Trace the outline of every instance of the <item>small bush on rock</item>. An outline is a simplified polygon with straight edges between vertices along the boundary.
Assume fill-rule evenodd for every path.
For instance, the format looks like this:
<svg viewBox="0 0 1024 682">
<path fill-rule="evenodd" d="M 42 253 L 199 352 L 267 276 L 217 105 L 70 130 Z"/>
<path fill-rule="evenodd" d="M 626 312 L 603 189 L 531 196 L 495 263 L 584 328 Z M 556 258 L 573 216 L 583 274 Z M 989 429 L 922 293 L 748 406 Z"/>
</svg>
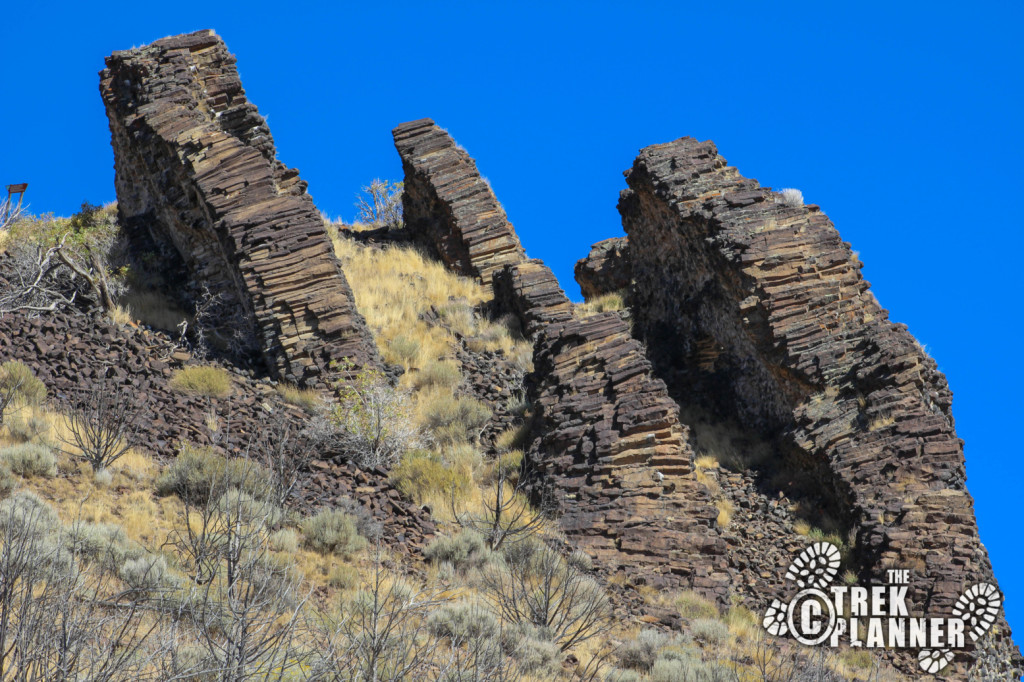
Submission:
<svg viewBox="0 0 1024 682">
<path fill-rule="evenodd" d="M 777 193 L 777 202 L 789 206 L 804 206 L 804 199 L 801 191 L 793 188 L 784 188 Z"/>
<path fill-rule="evenodd" d="M 175 372 L 171 379 L 171 386 L 180 391 L 208 398 L 223 398 L 231 393 L 231 378 L 227 371 L 218 367 L 197 365 L 184 368 Z"/>
</svg>

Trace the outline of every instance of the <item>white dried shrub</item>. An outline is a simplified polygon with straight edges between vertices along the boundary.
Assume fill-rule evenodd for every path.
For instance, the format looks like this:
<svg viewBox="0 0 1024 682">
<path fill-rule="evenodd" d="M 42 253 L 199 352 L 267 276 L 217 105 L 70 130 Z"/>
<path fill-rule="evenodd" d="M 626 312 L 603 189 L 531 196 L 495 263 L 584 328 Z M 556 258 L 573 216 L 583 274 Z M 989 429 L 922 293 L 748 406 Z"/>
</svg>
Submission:
<svg viewBox="0 0 1024 682">
<path fill-rule="evenodd" d="M 804 199 L 801 191 L 794 188 L 784 188 L 777 193 L 777 202 L 789 206 L 804 206 Z"/>
</svg>

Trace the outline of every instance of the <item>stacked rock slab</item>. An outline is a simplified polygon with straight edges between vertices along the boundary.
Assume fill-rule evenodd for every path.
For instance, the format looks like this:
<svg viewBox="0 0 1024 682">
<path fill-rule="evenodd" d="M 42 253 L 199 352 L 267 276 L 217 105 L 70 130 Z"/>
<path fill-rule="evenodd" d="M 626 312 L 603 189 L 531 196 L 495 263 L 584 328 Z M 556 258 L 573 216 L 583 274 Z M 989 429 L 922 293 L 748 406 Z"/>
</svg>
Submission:
<svg viewBox="0 0 1024 682">
<path fill-rule="evenodd" d="M 450 136 L 429 118 L 402 124 L 393 130 L 394 142 L 402 161 L 404 171 L 403 212 L 406 229 L 419 241 L 435 251 L 442 261 L 454 272 L 475 278 L 489 288 L 494 273 L 505 265 L 523 260 L 526 256 L 504 211 L 487 182 L 481 177 L 472 158 Z"/>
<path fill-rule="evenodd" d="M 107 110 L 115 155 L 116 185 L 120 218 L 130 229 L 146 229 L 158 243 L 173 245 L 191 271 L 194 279 L 238 306 L 249 321 L 270 371 L 279 378 L 302 383 L 323 383 L 332 360 L 347 360 L 355 367 L 380 364 L 379 355 L 332 250 L 323 222 L 296 171 L 278 162 L 271 134 L 264 119 L 246 98 L 232 56 L 221 39 L 209 30 L 159 40 L 148 46 L 111 54 L 101 75 L 100 89 Z"/>
<path fill-rule="evenodd" d="M 708 491 L 695 478 L 685 427 L 679 423 L 678 409 L 662 381 L 653 377 L 642 344 L 632 338 L 627 324 L 613 312 L 577 319 L 550 270 L 537 260 L 505 267 L 494 279 L 495 297 L 520 316 L 524 330 L 534 338 L 534 382 L 529 393 L 535 409 L 534 436 L 527 457 L 537 481 L 534 496 L 557 513 L 562 529 L 608 570 L 626 572 L 638 583 L 689 588 L 724 603 L 730 583 L 724 544 L 716 524 L 717 510 L 711 503 Z"/>
<path fill-rule="evenodd" d="M 581 292 L 586 300 L 628 288 L 632 279 L 632 270 L 628 247 L 628 238 L 620 237 L 603 240 L 593 245 L 587 257 L 577 261 L 574 271 L 575 279 L 580 286 Z"/>
<path fill-rule="evenodd" d="M 890 322 L 860 274 L 861 264 L 818 206 L 794 205 L 728 166 L 712 143 L 686 138 L 643 149 L 629 172 L 619 205 L 632 254 L 634 286 L 631 300 L 637 335 L 648 342 L 658 373 L 684 383 L 672 387 L 696 400 L 730 409 L 737 417 L 830 468 L 836 486 L 847 491 L 864 570 L 881 579 L 885 567 L 911 568 L 912 602 L 927 616 L 946 615 L 963 590 L 976 582 L 995 582 L 987 553 L 979 539 L 972 500 L 966 489 L 962 443 L 955 434 L 948 383 L 904 326 Z"/>
</svg>

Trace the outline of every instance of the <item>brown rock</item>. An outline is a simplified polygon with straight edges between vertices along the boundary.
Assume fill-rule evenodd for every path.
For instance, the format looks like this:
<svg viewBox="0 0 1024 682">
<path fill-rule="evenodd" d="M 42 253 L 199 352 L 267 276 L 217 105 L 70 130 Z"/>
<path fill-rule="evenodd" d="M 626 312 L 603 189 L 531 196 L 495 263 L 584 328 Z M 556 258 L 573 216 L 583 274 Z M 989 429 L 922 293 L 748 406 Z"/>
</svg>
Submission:
<svg viewBox="0 0 1024 682">
<path fill-rule="evenodd" d="M 332 360 L 350 359 L 356 367 L 380 365 L 378 352 L 354 301 L 319 214 L 296 171 L 278 162 L 269 127 L 244 94 L 232 54 L 212 31 L 203 31 L 162 39 L 150 45 L 112 54 L 101 74 L 100 89 L 108 115 L 114 148 L 119 218 L 131 230 L 146 230 L 157 242 L 175 247 L 196 280 L 243 310 L 269 368 L 276 377 L 295 382 L 323 383 Z"/>
</svg>

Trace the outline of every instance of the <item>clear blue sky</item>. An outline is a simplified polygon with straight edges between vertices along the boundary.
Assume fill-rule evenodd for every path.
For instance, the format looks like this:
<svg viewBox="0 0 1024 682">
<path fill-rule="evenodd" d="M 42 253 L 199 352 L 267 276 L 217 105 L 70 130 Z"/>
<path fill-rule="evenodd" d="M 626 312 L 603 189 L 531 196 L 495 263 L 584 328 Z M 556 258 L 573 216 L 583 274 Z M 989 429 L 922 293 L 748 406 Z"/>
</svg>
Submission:
<svg viewBox="0 0 1024 682">
<path fill-rule="evenodd" d="M 808 202 L 819 203 L 866 262 L 865 273 L 893 320 L 907 323 L 950 379 L 959 434 L 966 440 L 969 486 L 1017 638 L 1024 637 L 1021 431 L 1024 427 L 1021 290 L 1022 87 L 1024 14 L 1021 3 L 859 3 L 675 2 L 635 9 L 600 2 L 562 5 L 518 3 L 515 11 L 480 2 L 461 4 L 365 2 L 318 7 L 304 3 L 92 3 L 4 6 L 1 48 L 5 90 L 0 115 L 0 183 L 31 182 L 26 198 L 34 212 L 72 213 L 84 199 L 100 203 L 115 199 L 109 133 L 97 86 L 104 55 L 173 34 L 214 27 L 237 56 L 244 86 L 271 126 L 282 162 L 300 169 L 322 211 L 353 219 L 355 192 L 373 177 L 400 179 L 401 167 L 389 131 L 402 121 L 431 116 L 470 151 L 500 198 L 530 255 L 548 261 L 571 296 L 578 297 L 571 268 L 595 240 L 622 234 L 616 203 L 625 170 L 641 147 L 687 135 L 714 140 L 730 163 L 767 186 L 801 188 Z"/>
</svg>

